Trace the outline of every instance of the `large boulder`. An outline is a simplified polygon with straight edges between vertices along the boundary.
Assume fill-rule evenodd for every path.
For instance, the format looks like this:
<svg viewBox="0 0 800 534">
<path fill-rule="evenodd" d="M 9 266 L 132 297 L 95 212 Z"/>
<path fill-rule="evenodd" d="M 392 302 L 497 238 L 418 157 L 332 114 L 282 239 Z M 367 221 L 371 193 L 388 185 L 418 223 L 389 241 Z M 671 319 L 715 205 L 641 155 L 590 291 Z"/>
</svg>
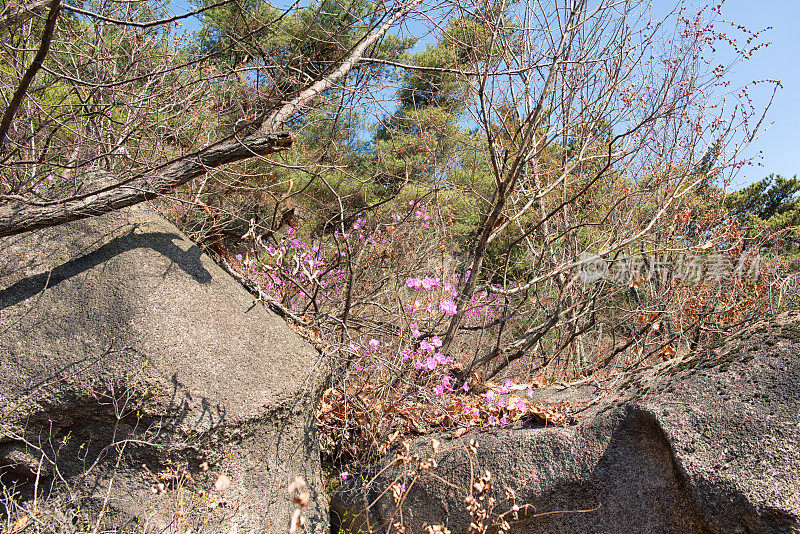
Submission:
<svg viewBox="0 0 800 534">
<path fill-rule="evenodd" d="M 442 443 L 434 476 L 421 476 L 402 496 L 403 519 L 410 532 L 421 532 L 423 523 L 446 525 L 454 534 L 467 532 L 470 519 L 465 501 L 470 483 L 488 469 L 492 474 L 496 515 L 512 507 L 504 488 L 515 490 L 521 520 L 511 522 L 512 532 L 570 533 L 779 533 L 800 532 L 800 313 L 789 313 L 754 325 L 734 339 L 632 375 L 579 416 L 579 423 L 562 428 L 516 428 L 472 431 L 457 440 L 435 435 Z M 603 394 L 585 386 L 558 391 L 540 391 L 541 400 L 589 401 Z M 372 524 L 396 522 L 400 516 L 391 492 L 385 493 L 373 511 Z M 372 501 L 404 472 L 394 468 L 379 476 L 375 487 L 369 489 Z M 430 435 L 413 442 L 412 449 L 421 459 L 431 455 Z M 476 455 L 468 449 L 471 439 L 478 443 Z"/>
<path fill-rule="evenodd" d="M 182 526 L 193 531 L 286 532 L 294 506 L 285 491 L 296 475 L 304 477 L 311 489 L 311 505 L 304 511 L 313 532 L 327 531 L 327 502 L 322 489 L 318 450 L 314 435 L 313 410 L 328 375 L 321 357 L 173 226 L 144 205 L 103 216 L 0 240 L 0 481 L 6 492 L 17 492 L 16 504 L 24 507 L 36 495 L 39 519 L 135 530 Z"/>
</svg>

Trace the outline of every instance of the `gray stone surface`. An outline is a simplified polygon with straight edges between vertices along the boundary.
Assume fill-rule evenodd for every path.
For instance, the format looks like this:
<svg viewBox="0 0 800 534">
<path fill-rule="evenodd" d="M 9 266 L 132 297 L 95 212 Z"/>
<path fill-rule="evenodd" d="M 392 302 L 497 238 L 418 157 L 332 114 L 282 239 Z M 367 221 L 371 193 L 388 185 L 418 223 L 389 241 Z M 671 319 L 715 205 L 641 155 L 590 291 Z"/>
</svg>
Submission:
<svg viewBox="0 0 800 534">
<path fill-rule="evenodd" d="M 421 477 L 409 490 L 403 508 L 404 519 L 411 532 L 419 532 L 423 523 L 447 525 L 454 534 L 468 531 L 468 517 L 464 500 L 472 475 L 488 468 L 494 475 L 496 511 L 505 511 L 512 505 L 505 497 L 505 486 L 517 491 L 517 505 L 532 505 L 532 512 L 513 525 L 512 532 L 551 533 L 781 533 L 800 532 L 800 313 L 787 313 L 753 326 L 723 345 L 631 375 L 618 390 L 580 416 L 579 424 L 563 428 L 526 428 L 473 431 L 454 441 L 442 436 L 436 473 L 461 489 L 451 487 L 432 477 Z M 382 498 L 373 518 L 385 523 L 397 520 L 395 502 L 387 495 Z M 393 469 L 380 478 L 372 491 L 374 497 L 400 473 Z M 430 456 L 430 436 L 416 440 L 412 449 Z M 479 444 L 477 457 L 466 451 L 470 438 Z M 584 387 L 575 396 L 587 398 Z"/>
<path fill-rule="evenodd" d="M 145 205 L 0 241 L 0 479 L 9 489 L 14 483 L 22 499 L 31 497 L 38 473 L 38 491 L 88 519 L 107 503 L 103 521 L 110 526 L 142 530 L 144 524 L 164 526 L 181 522 L 208 530 L 286 532 L 291 506 L 284 489 L 297 474 L 305 477 L 312 489 L 311 524 L 315 532 L 327 531 L 327 505 L 322 486 L 312 413 L 328 375 L 320 356 L 169 223 Z M 222 493 L 211 488 L 220 473 L 231 477 L 230 487 Z M 162 482 L 166 491 L 151 493 Z"/>
</svg>

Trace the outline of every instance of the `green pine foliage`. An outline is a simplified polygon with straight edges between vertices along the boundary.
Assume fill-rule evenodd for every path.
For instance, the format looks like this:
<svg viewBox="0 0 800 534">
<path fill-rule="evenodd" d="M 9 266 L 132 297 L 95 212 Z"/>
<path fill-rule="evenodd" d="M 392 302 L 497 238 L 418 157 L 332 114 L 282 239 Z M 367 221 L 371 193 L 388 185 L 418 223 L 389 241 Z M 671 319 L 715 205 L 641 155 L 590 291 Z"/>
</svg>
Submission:
<svg viewBox="0 0 800 534">
<path fill-rule="evenodd" d="M 797 230 L 800 223 L 800 181 L 796 176 L 790 179 L 775 174 L 771 174 L 765 178 L 727 196 L 725 200 L 725 205 L 733 217 L 740 221 L 752 224 L 756 227 L 772 232 L 777 236 L 770 240 L 770 244 L 784 243 L 789 247 L 796 249 L 800 241 L 800 235 Z"/>
</svg>

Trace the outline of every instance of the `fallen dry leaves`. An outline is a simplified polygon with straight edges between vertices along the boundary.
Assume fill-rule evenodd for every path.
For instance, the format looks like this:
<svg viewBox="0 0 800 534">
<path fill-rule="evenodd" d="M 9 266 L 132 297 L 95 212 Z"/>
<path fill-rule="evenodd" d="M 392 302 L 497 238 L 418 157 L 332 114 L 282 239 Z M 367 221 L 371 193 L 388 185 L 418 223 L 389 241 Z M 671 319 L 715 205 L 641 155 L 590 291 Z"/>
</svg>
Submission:
<svg viewBox="0 0 800 534">
<path fill-rule="evenodd" d="M 9 526 L 2 531 L 2 534 L 15 534 L 20 532 L 27 528 L 31 524 L 32 520 L 27 514 L 28 513 L 23 513 L 19 518 L 11 522 Z"/>
<path fill-rule="evenodd" d="M 337 449 L 337 441 L 345 430 L 349 438 L 349 446 L 354 446 L 363 451 L 365 447 L 377 447 L 378 454 L 384 454 L 399 437 L 412 434 L 425 434 L 438 429 L 452 429 L 451 438 L 460 438 L 473 428 L 506 427 L 518 421 L 544 426 L 562 426 L 566 424 L 569 407 L 565 404 L 550 405 L 536 402 L 514 394 L 499 395 L 491 400 L 484 395 L 444 394 L 431 401 L 398 395 L 390 396 L 382 395 L 377 387 L 354 388 L 346 394 L 339 389 L 329 388 L 324 392 L 316 414 L 318 433 L 323 452 L 331 454 Z M 387 436 L 382 443 L 378 443 L 378 436 Z"/>
</svg>

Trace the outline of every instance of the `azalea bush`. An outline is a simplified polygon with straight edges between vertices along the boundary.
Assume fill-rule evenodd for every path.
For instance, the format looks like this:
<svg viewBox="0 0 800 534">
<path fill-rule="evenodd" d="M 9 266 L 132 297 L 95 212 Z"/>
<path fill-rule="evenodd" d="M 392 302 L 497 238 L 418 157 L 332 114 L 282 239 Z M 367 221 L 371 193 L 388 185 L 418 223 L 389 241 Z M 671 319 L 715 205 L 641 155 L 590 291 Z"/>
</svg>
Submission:
<svg viewBox="0 0 800 534">
<path fill-rule="evenodd" d="M 243 244 L 224 258 L 230 267 L 257 284 L 267 297 L 300 319 L 299 330 L 332 357 L 335 366 L 333 387 L 324 395 L 320 421 L 326 451 L 339 454 L 342 443 L 348 443 L 348 454 L 380 451 L 385 437 L 398 431 L 423 431 L 437 425 L 484 419 L 489 425 L 507 421 L 504 415 L 469 403 L 455 393 L 468 393 L 472 387 L 484 385 L 457 379 L 465 364 L 464 358 L 441 353 L 441 335 L 448 319 L 456 313 L 457 281 L 449 251 L 442 252 L 445 234 L 436 215 L 431 215 L 423 202 L 411 200 L 402 211 L 358 214 L 345 232 L 337 230 L 321 239 L 303 238 L 294 228 L 259 248 Z M 476 339 L 479 343 L 484 325 L 499 318 L 505 299 L 484 291 L 472 296 L 466 327 L 476 327 Z M 519 400 L 520 416 L 528 411 L 528 406 Z M 347 327 L 342 333 L 340 317 L 347 315 Z"/>
</svg>

